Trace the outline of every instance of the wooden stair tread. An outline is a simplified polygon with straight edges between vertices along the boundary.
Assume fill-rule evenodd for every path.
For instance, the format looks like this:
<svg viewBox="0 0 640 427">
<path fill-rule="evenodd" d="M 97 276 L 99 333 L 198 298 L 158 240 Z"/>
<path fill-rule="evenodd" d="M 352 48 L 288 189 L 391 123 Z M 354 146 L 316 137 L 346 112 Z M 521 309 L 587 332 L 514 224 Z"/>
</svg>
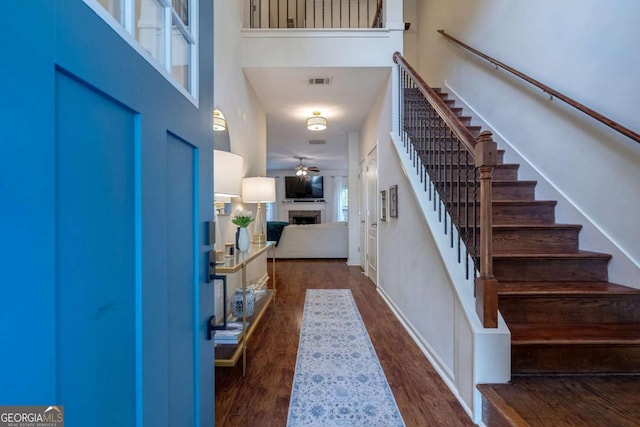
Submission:
<svg viewBox="0 0 640 427">
<path fill-rule="evenodd" d="M 435 164 L 430 167 L 437 169 L 442 169 L 446 167 L 447 169 L 451 168 L 455 168 L 462 167 L 462 168 L 469 167 L 475 167 L 473 163 L 466 164 L 462 163 L 459 165 L 457 163 L 451 164 L 445 164 L 447 165 L 441 164 Z M 509 163 L 502 163 L 494 166 L 494 168 L 501 169 L 517 169 L 521 166 L 519 164 Z"/>
<path fill-rule="evenodd" d="M 493 179 L 492 181 L 492 185 L 533 185 L 537 184 L 537 181 L 533 180 L 505 180 Z"/>
<path fill-rule="evenodd" d="M 515 323 L 510 325 L 512 346 L 523 345 L 552 345 L 605 344 L 609 345 L 624 344 L 640 345 L 640 325 L 633 323 L 613 323 L 581 324 Z"/>
<path fill-rule="evenodd" d="M 543 205 L 556 206 L 558 201 L 552 200 L 534 200 L 520 199 L 522 200 L 514 199 L 510 199 L 508 200 L 493 200 L 492 205 L 517 206 Z M 452 205 L 457 205 L 459 201 L 454 200 Z M 464 200 L 460 200 L 460 204 L 464 205 L 466 204 Z M 480 201 L 477 201 L 476 204 L 480 206 Z"/>
<path fill-rule="evenodd" d="M 573 253 L 526 253 L 520 254 L 516 253 L 512 254 L 494 254 L 493 258 L 494 260 L 517 259 L 530 259 L 534 258 L 541 259 L 609 259 L 613 256 L 610 254 L 580 250 L 580 251 Z"/>
<path fill-rule="evenodd" d="M 498 294 L 502 296 L 564 296 L 587 295 L 595 296 L 602 295 L 640 295 L 640 289 L 633 288 L 609 282 L 500 282 L 498 288 Z"/>
<path fill-rule="evenodd" d="M 567 229 L 572 230 L 580 230 L 582 227 L 582 225 L 576 224 L 552 224 L 524 223 L 519 224 L 496 224 L 492 225 L 492 230 L 498 230 L 502 231 L 507 230 L 518 230 L 523 228 L 543 230 L 563 230 Z M 475 226 L 480 229 L 482 228 L 479 224 Z M 465 228 L 464 223 L 460 228 Z"/>
<path fill-rule="evenodd" d="M 517 410 L 514 409 L 513 406 L 506 401 L 494 384 L 479 384 L 476 386 L 483 396 L 483 400 L 485 400 L 490 404 L 492 409 L 496 411 L 500 421 L 502 421 L 513 427 L 528 427 L 530 426 L 520 415 Z M 483 413 L 485 413 L 487 409 L 483 409 Z M 499 387 L 502 384 L 498 384 Z"/>
<path fill-rule="evenodd" d="M 605 426 L 626 427 L 637 426 L 640 419 L 640 375 L 564 375 L 560 376 L 544 375 L 514 375 L 508 384 L 480 384 L 476 386 L 483 396 L 483 400 L 497 409 L 498 415 L 506 414 L 507 425 L 516 426 L 567 426 L 598 427 Z"/>
<path fill-rule="evenodd" d="M 537 185 L 537 181 L 525 180 L 492 180 L 492 188 L 503 187 L 529 187 Z M 464 187 L 468 186 L 473 187 L 475 184 L 471 181 L 461 181 L 459 184 L 460 187 Z M 432 179 L 432 182 L 439 183 L 446 182 L 450 182 L 446 179 L 440 179 L 436 180 Z M 503 199 L 498 199 L 494 201 L 505 200 Z"/>
<path fill-rule="evenodd" d="M 422 148 L 416 147 L 415 151 L 419 153 L 428 153 L 432 152 L 436 153 L 440 153 L 447 152 L 445 153 L 454 152 L 464 152 L 468 151 L 462 146 L 460 148 L 456 148 L 449 146 L 442 147 L 440 146 L 435 146 L 432 150 L 426 147 Z M 501 153 L 503 154 L 507 152 L 503 149 L 497 149 L 497 153 Z"/>
</svg>

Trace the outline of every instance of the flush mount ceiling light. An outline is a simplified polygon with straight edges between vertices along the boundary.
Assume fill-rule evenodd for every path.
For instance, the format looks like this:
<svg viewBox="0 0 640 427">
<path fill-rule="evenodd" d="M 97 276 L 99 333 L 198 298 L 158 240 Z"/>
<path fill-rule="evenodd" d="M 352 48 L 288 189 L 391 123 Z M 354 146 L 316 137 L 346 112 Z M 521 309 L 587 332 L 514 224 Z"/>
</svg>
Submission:
<svg viewBox="0 0 640 427">
<path fill-rule="evenodd" d="M 327 129 L 327 119 L 319 115 L 322 114 L 318 111 L 314 111 L 313 116 L 307 119 L 307 128 L 312 131 L 321 131 Z"/>
<path fill-rule="evenodd" d="M 214 110 L 213 113 L 213 130 L 216 131 L 222 131 L 226 130 L 226 121 L 224 117 L 220 111 L 218 110 Z"/>
</svg>

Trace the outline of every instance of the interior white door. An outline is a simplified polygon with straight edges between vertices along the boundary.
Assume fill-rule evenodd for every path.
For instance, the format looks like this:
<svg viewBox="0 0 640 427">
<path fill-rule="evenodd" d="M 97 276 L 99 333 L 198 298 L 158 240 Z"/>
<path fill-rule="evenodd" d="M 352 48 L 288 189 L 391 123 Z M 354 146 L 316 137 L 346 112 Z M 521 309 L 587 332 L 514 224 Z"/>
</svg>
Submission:
<svg viewBox="0 0 640 427">
<path fill-rule="evenodd" d="M 377 148 L 374 147 L 369 153 L 367 157 L 367 248 L 367 275 L 372 282 L 377 285 L 377 254 L 378 256 L 377 239 L 378 209 L 377 196 Z"/>
</svg>

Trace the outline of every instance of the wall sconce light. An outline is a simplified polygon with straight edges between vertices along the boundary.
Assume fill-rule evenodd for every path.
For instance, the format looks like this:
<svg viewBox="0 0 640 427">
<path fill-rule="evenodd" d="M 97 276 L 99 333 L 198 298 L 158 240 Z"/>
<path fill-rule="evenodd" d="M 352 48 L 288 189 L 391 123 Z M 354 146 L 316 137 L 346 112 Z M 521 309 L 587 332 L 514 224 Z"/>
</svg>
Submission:
<svg viewBox="0 0 640 427">
<path fill-rule="evenodd" d="M 216 131 L 222 131 L 226 130 L 226 121 L 222 113 L 218 110 L 214 110 L 213 113 L 213 130 Z"/>
<path fill-rule="evenodd" d="M 327 119 L 319 115 L 322 114 L 318 111 L 314 111 L 313 116 L 307 119 L 307 128 L 312 131 L 321 131 L 327 129 Z"/>
</svg>

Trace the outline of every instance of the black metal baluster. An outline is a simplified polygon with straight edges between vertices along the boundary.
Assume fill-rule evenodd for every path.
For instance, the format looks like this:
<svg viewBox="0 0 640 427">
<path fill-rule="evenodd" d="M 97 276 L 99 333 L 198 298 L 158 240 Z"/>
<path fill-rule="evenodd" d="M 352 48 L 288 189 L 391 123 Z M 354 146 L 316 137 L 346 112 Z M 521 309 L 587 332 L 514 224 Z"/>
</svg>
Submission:
<svg viewBox="0 0 640 427">
<path fill-rule="evenodd" d="M 455 204 L 455 198 L 456 192 L 459 193 L 460 189 L 457 184 L 459 179 L 460 173 L 460 167 L 459 163 L 456 167 L 456 163 L 454 159 L 455 155 L 454 151 L 457 151 L 459 148 L 458 143 L 458 139 L 453 132 L 454 131 L 449 130 L 451 137 L 451 194 L 449 197 L 449 214 L 451 217 L 449 227 L 449 231 L 451 234 L 451 247 L 453 248 L 454 244 L 453 235 L 453 229 L 454 225 L 453 218 L 453 211 Z M 460 262 L 460 258 L 458 255 L 458 262 Z"/>
<path fill-rule="evenodd" d="M 325 0 L 323 0 L 322 3 L 322 24 L 321 28 L 326 28 L 325 19 L 325 8 L 326 10 Z"/>
<path fill-rule="evenodd" d="M 402 70 L 398 64 L 398 83 L 397 88 L 398 86 L 398 92 L 400 99 L 398 103 L 398 116 L 397 114 L 398 120 L 397 126 L 398 132 L 398 136 L 402 138 L 402 130 L 401 126 L 402 122 L 402 111 L 406 101 L 405 100 L 404 91 L 402 87 Z"/>
<path fill-rule="evenodd" d="M 466 258 L 466 273 L 465 277 L 468 281 L 469 277 L 469 262 L 470 242 L 469 238 L 470 214 L 471 209 L 469 197 L 470 174 L 469 159 L 469 151 L 465 149 L 465 166 L 466 170 L 465 175 L 465 243 L 467 255 Z"/>
<path fill-rule="evenodd" d="M 400 125 L 401 125 L 400 131 L 402 132 L 403 147 L 406 147 L 407 140 L 406 129 L 406 104 L 403 105 L 398 107 L 401 109 L 402 115 L 401 121 Z M 402 75 L 401 84 L 403 95 L 405 98 L 405 103 L 406 103 L 406 89 L 407 91 L 406 82 L 406 72 L 402 69 Z"/>
<path fill-rule="evenodd" d="M 478 186 L 478 179 L 479 169 L 474 167 L 473 197 L 474 211 L 473 234 L 473 256 L 474 276 L 477 270 L 478 256 L 478 249 L 477 232 L 478 224 L 477 220 Z M 475 291 L 474 294 L 475 297 Z"/>
<path fill-rule="evenodd" d="M 426 122 L 425 118 L 427 113 L 421 110 L 423 109 L 417 109 L 420 111 L 421 121 L 417 136 L 418 140 L 420 156 L 420 162 L 418 165 L 417 173 L 419 174 L 421 184 L 425 181 L 423 174 L 424 156 L 425 156 L 424 147 L 424 138 L 426 131 Z"/>
<path fill-rule="evenodd" d="M 457 205 L 456 210 L 457 219 L 456 224 L 458 231 L 457 253 L 458 257 L 458 263 L 462 262 L 461 261 L 461 198 L 461 194 L 462 190 L 461 186 L 463 169 L 462 170 L 461 157 L 461 147 L 460 140 L 456 138 L 457 142 L 457 163 L 458 167 L 457 182 L 457 194 L 456 201 Z"/>
<path fill-rule="evenodd" d="M 334 1 L 332 0 L 331 3 L 331 28 L 335 27 L 334 26 Z"/>
<path fill-rule="evenodd" d="M 442 200 L 444 208 L 444 216 L 443 220 L 444 226 L 444 230 L 445 236 L 448 232 L 448 217 L 447 213 L 449 192 L 450 192 L 449 187 L 450 162 L 449 157 L 449 145 L 447 137 L 448 129 L 446 125 L 442 119 L 440 121 L 441 133 L 443 137 L 444 153 L 443 187 Z"/>
<path fill-rule="evenodd" d="M 431 156 L 431 163 L 429 166 L 429 176 L 431 180 L 431 194 L 433 202 L 433 210 L 435 213 L 436 207 L 436 196 L 438 182 L 437 184 L 436 180 L 436 165 L 438 164 L 438 160 L 435 155 L 437 149 L 436 144 L 436 140 L 435 135 L 433 129 L 433 125 L 434 115 L 433 110 L 429 104 L 429 141 Z"/>
<path fill-rule="evenodd" d="M 429 160 L 428 143 L 427 136 L 428 138 L 428 110 L 424 110 L 425 121 L 422 133 L 422 139 L 423 161 L 421 171 L 421 175 L 423 179 L 423 191 L 428 192 L 427 164 Z"/>
</svg>

